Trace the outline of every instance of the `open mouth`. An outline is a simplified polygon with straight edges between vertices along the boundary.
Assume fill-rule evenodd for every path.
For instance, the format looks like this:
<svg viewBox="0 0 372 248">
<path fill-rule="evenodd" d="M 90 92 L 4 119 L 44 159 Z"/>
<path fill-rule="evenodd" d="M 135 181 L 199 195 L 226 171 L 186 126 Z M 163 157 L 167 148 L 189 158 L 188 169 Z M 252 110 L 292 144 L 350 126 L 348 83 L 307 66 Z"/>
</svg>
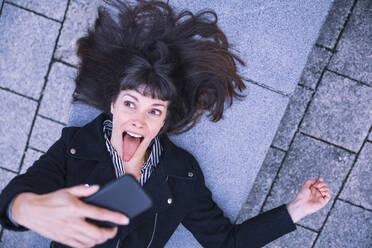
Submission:
<svg viewBox="0 0 372 248">
<path fill-rule="evenodd" d="M 124 131 L 122 134 L 122 157 L 125 162 L 128 162 L 133 156 L 137 150 L 144 138 L 142 135 L 136 134 L 128 131 Z"/>
</svg>

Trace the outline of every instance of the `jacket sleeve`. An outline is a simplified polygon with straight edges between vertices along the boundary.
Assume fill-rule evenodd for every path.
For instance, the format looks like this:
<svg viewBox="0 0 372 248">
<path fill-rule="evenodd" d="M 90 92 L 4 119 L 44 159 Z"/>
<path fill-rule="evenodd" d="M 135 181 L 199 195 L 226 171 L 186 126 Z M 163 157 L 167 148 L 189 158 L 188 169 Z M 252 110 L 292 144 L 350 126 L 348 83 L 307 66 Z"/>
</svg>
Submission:
<svg viewBox="0 0 372 248">
<path fill-rule="evenodd" d="M 41 194 L 52 192 L 63 187 L 65 183 L 66 167 L 66 150 L 65 141 L 69 128 L 64 128 L 62 131 L 62 135 L 60 139 L 49 148 L 47 152 L 40 157 L 27 171 L 26 173 L 14 177 L 3 190 L 0 196 L 0 224 L 5 228 L 17 231 L 23 231 L 28 229 L 21 226 L 15 225 L 10 221 L 7 214 L 9 205 L 14 198 L 19 194 L 25 192 L 31 192 Z"/>
<path fill-rule="evenodd" d="M 292 231 L 297 229 L 291 218 L 284 204 L 278 207 L 263 213 L 240 224 L 232 224 L 228 218 L 224 216 L 223 212 L 212 199 L 211 191 L 206 187 L 203 173 L 195 160 L 196 180 L 194 186 L 192 207 L 189 213 L 184 219 L 182 223 L 193 235 L 203 247 L 209 247 L 214 248 L 218 247 L 231 248 L 261 247 L 270 242 Z"/>
</svg>

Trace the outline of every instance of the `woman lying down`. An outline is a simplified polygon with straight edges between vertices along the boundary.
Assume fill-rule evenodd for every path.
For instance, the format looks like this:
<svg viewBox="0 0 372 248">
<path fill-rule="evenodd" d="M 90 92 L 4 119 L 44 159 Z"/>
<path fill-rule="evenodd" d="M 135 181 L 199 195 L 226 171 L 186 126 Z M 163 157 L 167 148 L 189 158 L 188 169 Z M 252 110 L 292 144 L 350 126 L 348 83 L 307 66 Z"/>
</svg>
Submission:
<svg viewBox="0 0 372 248">
<path fill-rule="evenodd" d="M 138 1 L 135 6 L 118 1 L 110 1 L 111 6 L 119 12 L 118 20 L 114 21 L 105 8 L 99 8 L 99 15 L 93 28 L 83 37 L 78 40 L 78 55 L 80 59 L 74 97 L 74 101 L 82 101 L 103 111 L 101 115 L 83 127 L 65 127 L 58 141 L 28 169 L 26 173 L 15 177 L 5 188 L 0 197 L 1 224 L 6 228 L 19 231 L 32 230 L 52 240 L 51 247 L 163 247 L 181 222 L 194 236 L 203 247 L 217 248 L 240 247 L 260 247 L 296 229 L 295 223 L 302 218 L 323 208 L 330 200 L 330 192 L 322 177 L 317 180 L 309 179 L 302 186 L 293 201 L 261 214 L 240 224 L 232 224 L 212 199 L 212 194 L 205 184 L 203 174 L 196 160 L 191 154 L 175 145 L 168 139 L 167 134 L 180 134 L 192 128 L 206 111 L 213 122 L 222 118 L 225 107 L 231 105 L 234 99 L 243 97 L 244 84 L 237 72 L 237 63 L 244 65 L 243 61 L 229 50 L 229 44 L 225 35 L 217 26 L 217 15 L 212 11 L 206 11 L 195 14 L 186 10 L 177 14 L 167 3 L 155 1 Z M 126 174 L 132 174 L 152 200 L 153 208 L 131 220 L 124 214 L 86 203 L 80 198 L 92 195 L 109 182 Z M 87 221 L 87 219 L 116 223 L 115 227 L 101 227 Z"/>
</svg>

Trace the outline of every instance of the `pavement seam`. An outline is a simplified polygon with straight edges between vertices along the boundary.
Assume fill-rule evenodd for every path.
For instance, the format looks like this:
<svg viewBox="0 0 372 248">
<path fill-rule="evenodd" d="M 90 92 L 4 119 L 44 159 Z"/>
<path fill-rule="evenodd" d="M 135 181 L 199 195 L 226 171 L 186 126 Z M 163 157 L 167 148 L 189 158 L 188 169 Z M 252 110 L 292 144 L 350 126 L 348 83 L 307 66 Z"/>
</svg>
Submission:
<svg viewBox="0 0 372 248">
<path fill-rule="evenodd" d="M 266 204 L 266 203 L 268 199 L 271 194 L 272 190 L 277 179 L 280 172 L 288 154 L 288 153 L 289 152 L 285 151 L 283 158 L 279 167 L 274 177 L 273 181 L 267 194 L 260 208 L 259 213 L 263 213 L 263 209 Z"/>
<path fill-rule="evenodd" d="M 46 86 L 53 62 L 53 58 L 57 48 L 57 46 L 63 27 L 70 4 L 71 0 L 67 0 L 66 8 L 65 11 L 62 22 L 58 22 L 60 23 L 60 28 L 56 39 L 55 44 L 50 61 L 49 63 L 47 72 L 45 77 L 44 78 L 45 80 L 41 91 L 39 100 L 36 101 L 38 102 L 34 117 L 31 124 L 30 131 L 27 138 L 26 144 L 24 150 L 18 170 L 19 171 L 15 174 L 19 174 L 22 169 L 23 164 L 30 140 L 35 123 L 41 103 L 43 96 L 44 91 Z M 0 242 L 1 242 L 3 234 L 3 226 L 0 231 Z"/>
<path fill-rule="evenodd" d="M 38 152 L 43 153 L 45 153 L 45 151 L 43 151 L 31 146 L 29 146 L 28 149 Z"/>
<path fill-rule="evenodd" d="M 327 144 L 334 147 L 338 148 L 355 155 L 358 152 L 352 151 L 339 145 L 334 144 L 330 142 L 317 137 L 313 136 L 309 134 L 307 134 L 300 130 L 299 133 L 300 133 L 305 136 L 309 137 L 313 139 Z"/>
<path fill-rule="evenodd" d="M 36 120 L 40 107 L 43 97 L 44 91 L 46 87 L 51 69 L 53 64 L 54 64 L 53 59 L 54 55 L 56 51 L 58 42 L 61 34 L 62 32 L 64 22 L 66 18 L 67 12 L 69 8 L 71 0 L 67 0 L 66 10 L 65 11 L 62 22 L 61 23 L 55 43 L 51 58 L 49 63 L 47 72 L 45 77 L 45 81 L 42 88 L 35 113 L 34 118 L 33 118 L 29 134 L 27 138 L 26 144 L 19 167 L 18 171 L 20 172 L 22 169 L 23 164 L 27 150 Z M 1 241 L 1 236 L 0 239 Z"/>
<path fill-rule="evenodd" d="M 342 199 L 343 198 L 338 198 L 338 200 L 342 201 L 351 205 L 355 207 L 358 207 L 369 212 L 372 212 L 372 209 L 369 209 L 361 205 L 358 205 L 348 200 Z"/>
<path fill-rule="evenodd" d="M 38 115 L 38 116 L 46 120 L 48 120 L 55 123 L 65 126 L 67 125 L 67 124 L 53 119 L 49 117 L 39 114 Z"/>
<path fill-rule="evenodd" d="M 357 0 L 354 0 L 354 1 L 345 20 L 344 24 L 337 38 L 333 49 L 332 50 L 334 51 L 330 57 L 327 64 L 324 67 L 321 77 L 322 79 L 325 72 L 325 71 L 329 71 L 328 67 L 337 51 L 337 47 L 340 41 L 346 27 L 354 11 L 354 9 L 357 3 Z M 322 232 L 324 227 L 327 222 L 328 218 L 331 213 L 334 206 L 337 200 L 337 194 L 334 201 L 332 205 L 327 214 L 327 215 L 319 229 L 318 235 L 316 236 L 312 246 L 310 248 L 314 248 Z M 349 174 L 354 166 L 356 159 L 353 164 L 352 164 L 349 172 L 346 176 L 345 180 L 347 180 Z M 319 86 L 321 82 L 321 80 L 320 80 L 315 87 L 315 92 L 317 91 Z M 339 193 L 342 191 L 345 181 L 341 184 L 341 186 L 339 192 Z M 359 156 L 358 152 L 355 158 L 355 159 Z M 315 95 L 312 95 L 311 100 L 312 101 L 314 96 Z M 305 117 L 307 110 L 306 110 L 303 117 Z M 364 141 L 361 147 L 363 147 L 365 142 Z M 366 140 L 369 139 L 367 135 Z M 302 122 L 303 118 L 301 121 Z"/>
<path fill-rule="evenodd" d="M 38 100 L 34 98 L 24 95 L 13 90 L 9 88 L 1 87 L 0 85 L 0 89 L 6 91 L 17 95 L 28 99 L 33 101 L 38 102 Z"/>
<path fill-rule="evenodd" d="M 63 60 L 55 58 L 53 58 L 53 61 L 56 62 L 61 63 L 69 67 L 76 69 L 78 69 L 78 67 Z"/>
<path fill-rule="evenodd" d="M 306 229 L 315 233 L 318 233 L 318 231 L 309 227 L 305 226 L 301 224 L 296 223 L 295 225 L 300 227 L 304 229 Z"/>
<path fill-rule="evenodd" d="M 333 209 L 337 201 L 338 200 L 342 199 L 339 197 L 346 184 L 349 177 L 354 167 L 365 144 L 366 143 L 367 143 L 368 136 L 366 136 L 364 141 L 362 145 L 359 150 L 355 156 L 355 157 L 350 168 L 339 189 L 338 192 L 334 198 L 334 200 L 331 207 L 328 212 L 325 219 L 322 224 L 320 228 L 319 227 L 319 232 L 315 240 L 314 241 L 313 246 L 310 248 L 314 248 L 319 237 Z"/>
<path fill-rule="evenodd" d="M 287 93 L 283 91 L 275 89 L 276 88 L 271 87 L 261 83 L 257 82 L 254 81 L 249 79 L 245 79 L 245 81 L 247 81 L 249 83 L 259 86 L 263 88 L 279 94 L 285 97 L 289 97 L 292 95 L 289 93 Z"/>
<path fill-rule="evenodd" d="M 63 22 L 56 19 L 49 17 L 44 14 L 38 12 L 34 10 L 30 9 L 26 7 L 21 6 L 12 2 L 6 1 L 5 2 L 5 3 L 24 10 L 30 12 L 34 14 L 45 18 L 59 23 L 61 24 Z"/>
<path fill-rule="evenodd" d="M 329 48 L 320 44 L 316 43 L 315 46 L 316 47 L 324 49 L 332 53 L 335 53 L 335 49 Z"/>
<path fill-rule="evenodd" d="M 360 84 L 364 86 L 366 86 L 372 88 L 372 86 L 364 82 L 353 78 L 349 76 L 345 75 L 341 73 L 328 68 L 327 66 L 326 70 L 333 73 L 348 79 Z"/>
<path fill-rule="evenodd" d="M 5 1 L 3 1 L 0 7 L 0 18 L 2 13 L 2 12 L 4 4 L 5 4 Z M 0 234 L 0 236 L 1 236 L 1 235 Z"/>
<path fill-rule="evenodd" d="M 0 166 L 0 169 L 13 173 L 15 173 L 15 177 L 18 173 L 18 172 L 7 168 L 3 167 Z"/>
</svg>

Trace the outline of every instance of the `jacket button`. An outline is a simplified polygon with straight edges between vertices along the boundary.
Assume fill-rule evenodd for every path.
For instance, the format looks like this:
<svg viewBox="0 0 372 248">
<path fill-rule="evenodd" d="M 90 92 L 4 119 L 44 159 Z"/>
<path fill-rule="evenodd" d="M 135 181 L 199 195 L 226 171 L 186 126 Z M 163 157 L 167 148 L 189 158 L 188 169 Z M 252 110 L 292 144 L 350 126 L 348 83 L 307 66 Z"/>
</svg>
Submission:
<svg viewBox="0 0 372 248">
<path fill-rule="evenodd" d="M 168 204 L 172 204 L 173 201 L 172 198 L 168 198 L 167 202 Z"/>
<path fill-rule="evenodd" d="M 188 177 L 193 177 L 193 173 L 192 172 L 188 172 Z"/>
<path fill-rule="evenodd" d="M 71 154 L 76 154 L 76 149 L 75 148 L 71 148 L 70 151 Z"/>
</svg>

